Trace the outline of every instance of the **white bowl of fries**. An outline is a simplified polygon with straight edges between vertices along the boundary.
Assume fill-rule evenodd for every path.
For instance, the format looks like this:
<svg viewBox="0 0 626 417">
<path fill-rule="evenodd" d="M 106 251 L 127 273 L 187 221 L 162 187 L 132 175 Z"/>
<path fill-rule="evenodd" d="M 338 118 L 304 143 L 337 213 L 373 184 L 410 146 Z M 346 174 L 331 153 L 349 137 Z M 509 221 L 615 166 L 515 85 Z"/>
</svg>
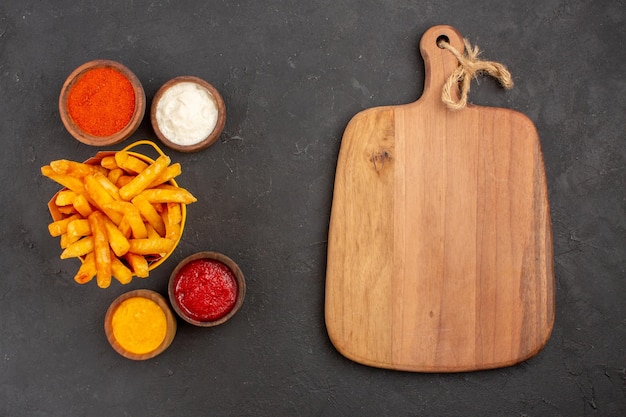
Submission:
<svg viewBox="0 0 626 417">
<path fill-rule="evenodd" d="M 53 220 L 49 225 L 49 233 L 54 237 L 59 237 L 62 250 L 61 259 L 78 258 L 83 262 L 74 278 L 77 283 L 84 284 L 95 278 L 99 287 L 108 288 L 113 277 L 122 284 L 128 284 L 133 277 L 146 278 L 152 270 L 164 262 L 175 249 L 181 239 L 186 219 L 186 205 L 197 200 L 191 193 L 177 184 L 175 179 L 181 172 L 180 164 L 174 163 L 151 141 L 139 141 L 119 151 L 102 151 L 83 163 L 61 159 L 42 167 L 42 174 L 63 186 L 47 204 Z M 150 145 L 160 155 L 154 160 L 145 155 L 129 150 L 140 145 Z"/>
</svg>

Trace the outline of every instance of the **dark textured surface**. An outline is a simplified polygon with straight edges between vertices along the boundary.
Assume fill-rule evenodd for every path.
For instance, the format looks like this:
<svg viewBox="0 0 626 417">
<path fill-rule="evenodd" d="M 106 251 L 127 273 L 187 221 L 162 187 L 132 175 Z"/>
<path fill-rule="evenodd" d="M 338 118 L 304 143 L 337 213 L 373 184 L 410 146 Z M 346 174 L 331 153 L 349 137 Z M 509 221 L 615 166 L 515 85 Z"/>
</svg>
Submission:
<svg viewBox="0 0 626 417">
<path fill-rule="evenodd" d="M 0 125 L 1 151 L 0 270 L 0 416 L 493 416 L 620 416 L 625 414 L 626 262 L 625 30 L 625 7 L 622 1 L 484 1 L 470 8 L 466 2 L 404 1 L 209 1 L 95 2 L 11 0 L 0 4 Z M 349 118 L 366 107 L 415 101 L 421 94 L 424 73 L 417 47 L 422 33 L 434 24 L 450 24 L 483 49 L 484 57 L 505 63 L 513 74 L 516 87 L 507 93 L 485 78 L 473 83 L 470 98 L 474 103 L 512 108 L 528 115 L 537 126 L 544 150 L 554 232 L 556 289 L 556 323 L 550 342 L 536 357 L 511 368 L 463 374 L 413 374 L 376 369 L 354 364 L 337 353 L 328 340 L 323 319 L 326 243 L 335 167 L 341 136 Z M 66 76 L 78 65 L 95 58 L 115 59 L 130 67 L 143 82 L 149 100 L 166 79 L 185 74 L 203 77 L 223 92 L 229 117 L 222 139 L 206 151 L 189 155 L 167 151 L 184 169 L 179 182 L 200 198 L 190 207 L 183 240 L 174 255 L 147 279 L 99 291 L 93 283 L 81 287 L 72 281 L 78 262 L 59 259 L 58 239 L 48 236 L 46 202 L 59 187 L 38 174 L 41 166 L 56 158 L 86 159 L 97 150 L 74 141 L 64 129 L 57 113 L 58 92 Z M 198 250 L 220 251 L 237 260 L 247 277 L 248 291 L 244 307 L 232 321 L 216 329 L 201 329 L 182 324 L 170 349 L 152 361 L 132 362 L 117 355 L 106 342 L 102 322 L 108 304 L 123 291 L 147 287 L 165 294 L 168 275 L 178 260 Z M 138 139 L 155 139 L 147 117 L 136 134 L 120 146 Z"/>
</svg>

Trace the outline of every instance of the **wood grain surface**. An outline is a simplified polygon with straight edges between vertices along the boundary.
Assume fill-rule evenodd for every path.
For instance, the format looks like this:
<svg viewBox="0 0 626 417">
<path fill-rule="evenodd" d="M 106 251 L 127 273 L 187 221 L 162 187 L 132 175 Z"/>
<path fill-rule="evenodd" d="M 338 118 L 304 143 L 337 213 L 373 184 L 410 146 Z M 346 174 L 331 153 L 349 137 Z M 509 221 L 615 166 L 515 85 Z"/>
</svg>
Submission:
<svg viewBox="0 0 626 417">
<path fill-rule="evenodd" d="M 448 372 L 477 370 L 511 365 L 533 356 L 545 345 L 551 332 L 554 319 L 553 256 L 551 226 L 545 173 L 539 138 L 531 120 L 514 110 L 469 105 L 461 111 L 449 111 L 441 101 L 441 87 L 458 63 L 451 53 L 436 46 L 437 38 L 445 35 L 456 49 L 463 50 L 462 36 L 451 26 L 437 26 L 426 31 L 420 43 L 426 74 L 423 96 L 415 103 L 368 109 L 354 116 L 345 130 L 338 159 L 329 233 L 325 307 L 325 320 L 332 343 L 345 356 L 364 365 L 418 372 Z"/>
</svg>

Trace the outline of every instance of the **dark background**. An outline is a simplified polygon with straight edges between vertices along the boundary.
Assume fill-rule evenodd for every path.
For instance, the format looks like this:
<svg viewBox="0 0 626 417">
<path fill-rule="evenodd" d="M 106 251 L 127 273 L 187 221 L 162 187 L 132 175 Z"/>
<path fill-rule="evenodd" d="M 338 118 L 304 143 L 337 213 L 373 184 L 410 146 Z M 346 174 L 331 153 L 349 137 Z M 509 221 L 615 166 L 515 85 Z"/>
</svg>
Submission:
<svg viewBox="0 0 626 417">
<path fill-rule="evenodd" d="M 530 0 L 526 1 L 335 1 L 58 1 L 8 0 L 0 4 L 0 202 L 0 416 L 622 416 L 625 412 L 626 269 L 625 8 L 623 1 Z M 473 81 L 470 102 L 521 110 L 536 124 L 543 145 L 553 223 L 556 290 L 556 323 L 549 343 L 536 357 L 510 368 L 459 374 L 423 374 L 391 371 L 361 366 L 342 357 L 329 343 L 323 318 L 326 247 L 335 168 L 343 129 L 352 116 L 364 108 L 417 101 L 425 75 L 417 44 L 424 31 L 435 24 L 450 24 L 483 50 L 483 57 L 504 63 L 513 74 L 515 89 L 502 91 L 492 79 Z M 197 75 L 216 85 L 226 100 L 228 119 L 221 141 L 198 154 L 167 153 L 184 167 L 179 182 L 200 199 L 188 208 L 188 221 L 182 241 L 172 257 L 145 280 L 135 279 L 125 288 L 115 282 L 106 290 L 73 282 L 79 261 L 59 259 L 58 238 L 49 237 L 46 203 L 59 187 L 40 175 L 40 167 L 59 157 L 84 161 L 98 150 L 75 141 L 63 128 L 56 106 L 62 82 L 78 65 L 96 58 L 116 59 L 131 68 L 143 83 L 148 101 L 165 81 L 179 75 Z M 249 290 L 242 310 L 227 324 L 210 330 L 182 324 L 170 349 L 153 360 L 138 363 L 121 357 L 107 344 L 102 321 L 109 303 L 123 292 L 146 287 L 165 294 L 168 275 L 179 260 L 200 249 L 223 252 L 238 261 L 246 276 Z M 137 132 L 114 150 L 140 139 L 156 140 L 147 117 Z"/>
</svg>

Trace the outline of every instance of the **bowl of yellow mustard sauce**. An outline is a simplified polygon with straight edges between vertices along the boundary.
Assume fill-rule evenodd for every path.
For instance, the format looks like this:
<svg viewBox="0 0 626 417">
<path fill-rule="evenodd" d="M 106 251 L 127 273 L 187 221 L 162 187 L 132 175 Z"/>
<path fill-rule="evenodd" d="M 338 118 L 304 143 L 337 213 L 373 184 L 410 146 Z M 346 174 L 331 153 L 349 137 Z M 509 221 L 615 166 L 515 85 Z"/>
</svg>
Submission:
<svg viewBox="0 0 626 417">
<path fill-rule="evenodd" d="M 142 289 L 128 292 L 121 295 L 115 299 L 106 312 L 104 325 L 107 338 L 114 350 L 125 358 L 136 360 L 144 360 L 152 358 L 160 354 L 168 348 L 173 340 L 176 332 L 176 320 L 165 298 L 158 293 L 151 290 Z"/>
</svg>

